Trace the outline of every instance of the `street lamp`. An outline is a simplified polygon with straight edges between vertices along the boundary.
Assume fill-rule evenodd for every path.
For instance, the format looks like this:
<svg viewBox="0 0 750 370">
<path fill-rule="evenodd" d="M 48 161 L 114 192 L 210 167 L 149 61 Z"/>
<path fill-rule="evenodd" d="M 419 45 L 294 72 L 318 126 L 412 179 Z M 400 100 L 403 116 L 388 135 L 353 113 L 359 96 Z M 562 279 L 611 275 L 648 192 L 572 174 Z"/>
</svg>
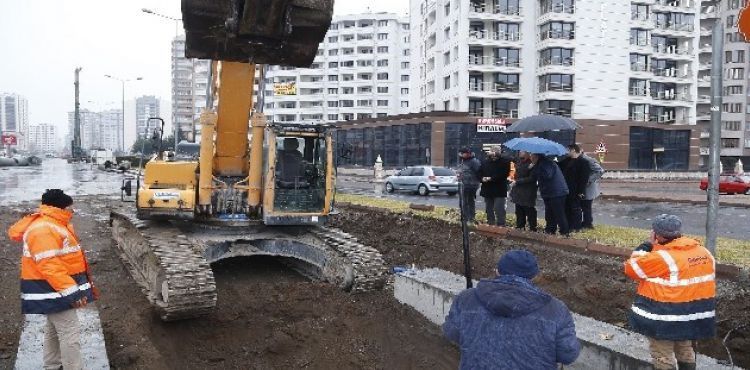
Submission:
<svg viewBox="0 0 750 370">
<path fill-rule="evenodd" d="M 125 83 L 133 81 L 140 81 L 144 79 L 142 77 L 138 77 L 134 79 L 123 79 L 115 77 L 108 74 L 103 76 L 110 79 L 116 80 L 120 82 L 122 87 L 122 112 L 121 110 L 122 116 L 121 127 L 120 150 L 125 151 L 124 139 L 125 133 Z"/>
<path fill-rule="evenodd" d="M 140 10 L 144 13 L 149 14 L 168 20 L 175 22 L 175 41 L 179 35 L 180 22 L 182 22 L 182 19 L 162 14 L 147 8 L 143 8 Z M 174 118 L 175 115 L 173 111 L 173 117 L 172 122 L 174 134 L 174 146 L 175 152 L 177 149 L 177 145 L 179 142 L 179 127 Z"/>
</svg>

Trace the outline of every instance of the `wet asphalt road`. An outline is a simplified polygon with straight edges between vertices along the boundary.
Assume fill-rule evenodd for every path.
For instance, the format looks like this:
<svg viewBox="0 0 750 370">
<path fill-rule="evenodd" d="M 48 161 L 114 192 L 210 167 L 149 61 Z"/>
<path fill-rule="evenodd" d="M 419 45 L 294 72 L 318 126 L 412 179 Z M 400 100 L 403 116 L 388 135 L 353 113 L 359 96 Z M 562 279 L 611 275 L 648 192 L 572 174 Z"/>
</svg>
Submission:
<svg viewBox="0 0 750 370">
<path fill-rule="evenodd" d="M 118 195 L 123 175 L 105 172 L 94 169 L 91 164 L 68 164 L 65 160 L 54 158 L 45 159 L 41 166 L 17 167 L 0 167 L 0 204 L 5 205 L 18 202 L 39 200 L 46 189 L 55 188 L 63 189 L 67 193 L 71 195 Z"/>
<path fill-rule="evenodd" d="M 46 159 L 41 166 L 27 167 L 0 167 L 0 206 L 18 202 L 39 200 L 46 188 L 60 188 L 72 195 L 118 195 L 123 175 L 96 170 L 89 164 L 69 164 L 61 159 Z M 664 213 L 676 214 L 683 219 L 685 233 L 705 236 L 705 226 L 706 210 L 704 206 L 668 203 L 596 201 L 594 205 L 595 223 L 648 229 L 654 216 Z M 719 236 L 745 240 L 750 240 L 750 209 L 727 207 L 721 207 L 720 215 Z M 397 193 L 388 197 L 415 203 L 454 207 L 458 206 L 458 198 L 439 194 L 423 197 L 406 193 Z M 373 184 L 339 178 L 338 190 L 345 193 L 373 195 Z M 477 210 L 485 209 L 482 198 L 477 198 Z M 508 201 L 508 212 L 513 212 L 513 204 Z M 654 184 L 655 192 L 664 185 Z M 543 211 L 543 206 L 540 202 L 538 210 Z"/>
<path fill-rule="evenodd" d="M 594 201 L 594 223 L 645 229 L 650 229 L 652 218 L 663 213 L 675 214 L 683 219 L 683 232 L 695 235 L 705 235 L 706 213 L 706 206 L 684 204 L 668 203 L 610 201 Z M 750 209 L 729 207 L 722 207 L 720 213 L 719 236 L 735 239 L 750 240 Z M 404 192 L 385 196 L 396 199 L 421 204 L 451 207 L 458 207 L 458 198 L 441 194 L 437 194 L 424 197 Z M 340 178 L 338 184 L 338 191 L 346 193 L 369 195 L 374 194 L 373 184 Z M 476 206 L 477 210 L 484 210 L 484 202 L 478 195 Z M 507 213 L 514 213 L 514 204 L 507 201 Z M 543 205 L 540 200 L 537 207 L 540 217 L 543 218 Z M 654 184 L 653 187 L 662 187 L 664 184 Z M 643 187 L 645 184 L 633 185 Z"/>
</svg>

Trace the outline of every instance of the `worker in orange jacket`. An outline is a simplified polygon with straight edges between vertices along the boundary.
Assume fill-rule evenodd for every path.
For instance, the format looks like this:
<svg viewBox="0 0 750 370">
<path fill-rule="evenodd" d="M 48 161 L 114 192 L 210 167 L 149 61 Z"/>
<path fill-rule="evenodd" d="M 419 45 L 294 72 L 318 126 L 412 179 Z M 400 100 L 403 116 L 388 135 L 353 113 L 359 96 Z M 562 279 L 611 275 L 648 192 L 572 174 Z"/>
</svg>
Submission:
<svg viewBox="0 0 750 370">
<path fill-rule="evenodd" d="M 13 241 L 23 242 L 23 254 L 21 260 L 21 290 L 22 310 L 23 314 L 44 314 L 47 318 L 44 339 L 44 369 L 58 369 L 73 370 L 82 369 L 80 345 L 80 326 L 76 310 L 95 300 L 98 295 L 95 291 L 86 259 L 70 221 L 73 215 L 72 206 L 72 198 L 59 189 L 46 190 L 42 197 L 42 204 L 37 212 L 23 218 L 9 229 L 9 236 Z"/>
<path fill-rule="evenodd" d="M 678 370 L 697 369 L 692 341 L 702 339 L 713 338 L 715 334 L 715 298 L 716 294 L 715 271 L 715 261 L 711 253 L 696 240 L 682 237 L 681 231 L 682 221 L 675 215 L 660 215 L 653 222 L 651 239 L 637 248 L 625 263 L 624 267 L 626 275 L 638 283 L 637 294 L 629 316 L 629 324 L 632 329 L 648 337 L 654 367 L 658 369 L 674 369 L 676 359 Z"/>
</svg>

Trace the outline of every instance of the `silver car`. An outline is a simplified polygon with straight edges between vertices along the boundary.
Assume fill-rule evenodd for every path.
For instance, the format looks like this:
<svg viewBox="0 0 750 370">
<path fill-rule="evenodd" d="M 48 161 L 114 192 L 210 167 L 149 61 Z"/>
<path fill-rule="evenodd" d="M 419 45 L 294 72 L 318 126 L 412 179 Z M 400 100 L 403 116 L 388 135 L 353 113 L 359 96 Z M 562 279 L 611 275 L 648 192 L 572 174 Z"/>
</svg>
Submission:
<svg viewBox="0 0 750 370">
<path fill-rule="evenodd" d="M 396 191 L 406 191 L 415 192 L 423 196 L 428 195 L 433 192 L 446 192 L 450 197 L 458 193 L 458 182 L 456 173 L 452 170 L 444 167 L 423 166 L 407 167 L 392 176 L 386 178 L 385 189 L 387 193 L 392 193 Z"/>
</svg>

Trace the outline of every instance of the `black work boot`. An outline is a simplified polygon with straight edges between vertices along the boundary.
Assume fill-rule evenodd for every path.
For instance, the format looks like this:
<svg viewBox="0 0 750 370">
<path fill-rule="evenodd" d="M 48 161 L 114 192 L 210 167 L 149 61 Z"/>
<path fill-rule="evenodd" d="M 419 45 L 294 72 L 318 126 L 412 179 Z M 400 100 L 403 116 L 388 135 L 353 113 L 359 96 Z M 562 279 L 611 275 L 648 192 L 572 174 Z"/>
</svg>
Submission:
<svg viewBox="0 0 750 370">
<path fill-rule="evenodd" d="M 696 363 L 689 363 L 679 362 L 677 363 L 678 367 L 678 370 L 696 370 Z"/>
</svg>

